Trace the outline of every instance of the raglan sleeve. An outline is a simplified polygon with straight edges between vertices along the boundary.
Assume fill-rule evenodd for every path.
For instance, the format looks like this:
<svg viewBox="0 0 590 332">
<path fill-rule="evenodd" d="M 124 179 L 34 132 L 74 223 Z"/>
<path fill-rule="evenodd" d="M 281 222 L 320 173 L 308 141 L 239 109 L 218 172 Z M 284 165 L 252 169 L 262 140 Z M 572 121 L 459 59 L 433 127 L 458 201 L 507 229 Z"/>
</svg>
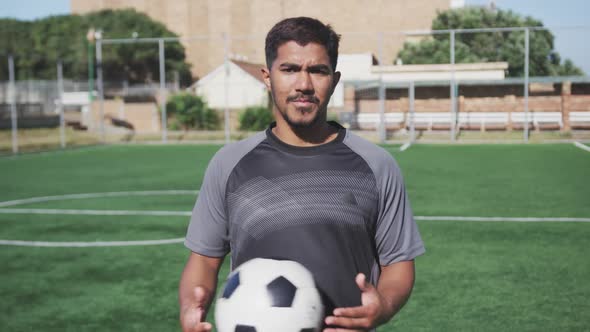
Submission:
<svg viewBox="0 0 590 332">
<path fill-rule="evenodd" d="M 379 164 L 377 179 L 379 194 L 379 208 L 375 231 L 375 241 L 381 266 L 385 266 L 402 261 L 412 260 L 425 252 L 425 248 L 415 221 L 406 190 L 400 168 L 392 156 L 387 154 Z"/>
<path fill-rule="evenodd" d="M 211 160 L 208 166 L 195 204 L 193 209 L 184 243 L 187 248 L 194 252 L 205 256 L 214 257 L 224 257 L 229 251 L 228 221 L 225 206 L 225 189 L 226 177 L 219 153 Z"/>
</svg>

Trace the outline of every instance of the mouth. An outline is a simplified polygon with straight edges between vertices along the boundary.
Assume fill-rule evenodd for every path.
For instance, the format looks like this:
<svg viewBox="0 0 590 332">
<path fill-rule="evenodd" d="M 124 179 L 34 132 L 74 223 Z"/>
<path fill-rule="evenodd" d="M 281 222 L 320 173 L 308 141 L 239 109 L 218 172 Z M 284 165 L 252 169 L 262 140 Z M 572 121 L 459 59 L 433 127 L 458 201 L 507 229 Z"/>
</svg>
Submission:
<svg viewBox="0 0 590 332">
<path fill-rule="evenodd" d="M 302 97 L 298 96 L 300 97 L 291 98 L 290 97 L 288 101 L 292 103 L 296 108 L 301 109 L 311 108 L 311 107 L 319 102 L 315 99 L 317 98 L 309 97 Z"/>
<path fill-rule="evenodd" d="M 316 103 L 312 100 L 301 99 L 297 99 L 292 101 L 293 104 L 298 107 L 310 107 Z"/>
</svg>

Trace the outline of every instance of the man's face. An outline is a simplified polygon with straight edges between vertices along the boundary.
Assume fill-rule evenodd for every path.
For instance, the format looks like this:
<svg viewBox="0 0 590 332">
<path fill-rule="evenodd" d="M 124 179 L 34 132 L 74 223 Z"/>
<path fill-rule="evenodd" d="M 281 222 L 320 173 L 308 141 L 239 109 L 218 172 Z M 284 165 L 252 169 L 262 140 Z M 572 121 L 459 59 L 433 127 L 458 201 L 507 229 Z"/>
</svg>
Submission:
<svg viewBox="0 0 590 332">
<path fill-rule="evenodd" d="M 281 45 L 277 51 L 277 57 L 269 69 L 263 69 L 263 75 L 265 83 L 270 90 L 275 104 L 275 108 L 286 122 L 292 127 L 303 128 L 311 126 L 323 119 L 325 121 L 328 102 L 340 77 L 340 73 L 334 71 L 330 64 L 330 60 L 325 47 L 315 43 L 309 43 L 303 47 L 292 40 Z"/>
</svg>

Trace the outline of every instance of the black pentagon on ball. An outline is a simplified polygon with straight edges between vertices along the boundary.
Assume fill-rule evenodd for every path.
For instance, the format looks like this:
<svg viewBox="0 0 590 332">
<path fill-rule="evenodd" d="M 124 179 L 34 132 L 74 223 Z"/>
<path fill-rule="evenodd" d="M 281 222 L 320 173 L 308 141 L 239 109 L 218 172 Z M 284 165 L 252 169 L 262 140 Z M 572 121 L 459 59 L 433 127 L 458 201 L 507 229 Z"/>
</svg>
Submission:
<svg viewBox="0 0 590 332">
<path fill-rule="evenodd" d="M 303 330 L 302 328 L 300 332 L 317 332 L 319 331 L 315 328 L 304 328 Z"/>
<path fill-rule="evenodd" d="M 226 283 L 225 288 L 224 287 L 222 298 L 229 299 L 233 293 L 237 288 L 240 284 L 240 279 L 239 272 L 235 272 L 235 273 L 231 275 Z"/>
<path fill-rule="evenodd" d="M 289 280 L 282 276 L 275 279 L 267 285 L 267 291 L 270 298 L 272 307 L 290 307 L 292 304 L 295 296 L 296 288 Z"/>
<path fill-rule="evenodd" d="M 234 332 L 256 332 L 256 328 L 252 326 L 242 325 L 236 325 Z"/>
</svg>

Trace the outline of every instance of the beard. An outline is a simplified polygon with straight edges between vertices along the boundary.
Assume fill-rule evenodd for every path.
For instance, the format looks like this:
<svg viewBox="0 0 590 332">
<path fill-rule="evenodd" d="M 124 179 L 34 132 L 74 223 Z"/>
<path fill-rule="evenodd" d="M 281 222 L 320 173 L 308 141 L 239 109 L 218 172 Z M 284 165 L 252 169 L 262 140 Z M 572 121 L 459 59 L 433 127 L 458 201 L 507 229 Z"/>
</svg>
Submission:
<svg viewBox="0 0 590 332">
<path fill-rule="evenodd" d="M 285 109 L 281 109 L 275 104 L 280 115 L 291 128 L 298 129 L 302 129 L 309 128 L 314 126 L 320 121 L 322 113 L 325 113 L 324 108 L 319 104 L 320 102 L 318 98 L 314 96 L 304 96 L 300 94 L 299 95 L 289 96 L 286 101 Z M 288 109 L 289 103 L 298 99 L 306 99 L 314 103 L 318 108 L 313 117 L 306 119 L 296 119 L 290 115 Z M 295 112 L 307 112 L 296 109 Z"/>
<path fill-rule="evenodd" d="M 282 118 L 288 123 L 290 127 L 294 128 L 299 129 L 309 128 L 312 127 L 318 123 L 320 118 L 320 111 L 316 112 L 312 118 L 308 119 L 293 119 L 285 110 L 284 112 L 279 110 L 279 112 Z"/>
</svg>

